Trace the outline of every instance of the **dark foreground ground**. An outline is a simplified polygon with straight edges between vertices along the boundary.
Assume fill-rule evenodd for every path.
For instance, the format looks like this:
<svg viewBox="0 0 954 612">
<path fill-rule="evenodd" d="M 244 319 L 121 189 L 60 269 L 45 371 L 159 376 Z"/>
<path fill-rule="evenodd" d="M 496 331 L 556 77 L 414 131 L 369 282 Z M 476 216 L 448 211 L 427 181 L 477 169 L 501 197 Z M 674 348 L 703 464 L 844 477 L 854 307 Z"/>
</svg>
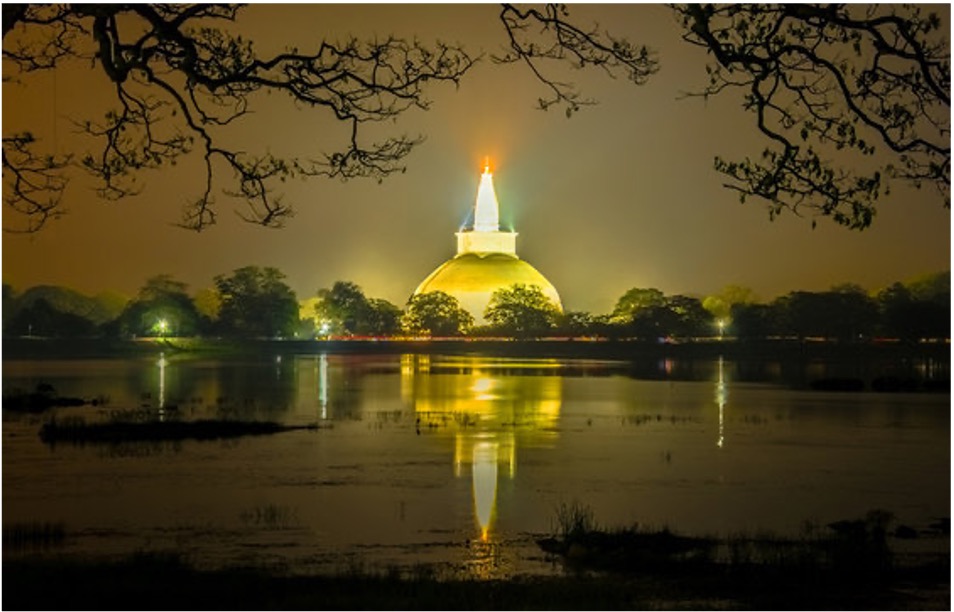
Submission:
<svg viewBox="0 0 954 612">
<path fill-rule="evenodd" d="M 820 609 L 950 609 L 949 569 L 939 566 L 896 575 L 888 581 L 834 582 L 824 576 L 782 575 L 773 571 L 716 571 L 711 568 L 630 575 L 583 573 L 561 577 L 525 577 L 506 581 L 440 580 L 429 576 L 365 575 L 342 575 L 331 577 L 287 577 L 243 568 L 208 572 L 193 570 L 172 557 L 142 555 L 116 562 L 36 561 L 3 561 L 2 608 L 43 610 L 176 609 L 380 609 L 384 610 L 527 609 L 787 609 L 799 610 Z"/>
</svg>

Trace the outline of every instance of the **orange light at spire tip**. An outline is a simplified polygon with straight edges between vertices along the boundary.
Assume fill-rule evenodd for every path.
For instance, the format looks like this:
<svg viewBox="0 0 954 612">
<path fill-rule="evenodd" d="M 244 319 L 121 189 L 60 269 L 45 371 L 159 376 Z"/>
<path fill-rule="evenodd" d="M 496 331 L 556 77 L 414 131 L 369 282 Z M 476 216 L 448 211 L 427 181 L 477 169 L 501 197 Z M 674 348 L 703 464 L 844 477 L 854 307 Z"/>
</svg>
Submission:
<svg viewBox="0 0 954 612">
<path fill-rule="evenodd" d="M 489 156 L 485 156 L 484 173 L 485 174 L 490 174 L 490 165 Z"/>
</svg>

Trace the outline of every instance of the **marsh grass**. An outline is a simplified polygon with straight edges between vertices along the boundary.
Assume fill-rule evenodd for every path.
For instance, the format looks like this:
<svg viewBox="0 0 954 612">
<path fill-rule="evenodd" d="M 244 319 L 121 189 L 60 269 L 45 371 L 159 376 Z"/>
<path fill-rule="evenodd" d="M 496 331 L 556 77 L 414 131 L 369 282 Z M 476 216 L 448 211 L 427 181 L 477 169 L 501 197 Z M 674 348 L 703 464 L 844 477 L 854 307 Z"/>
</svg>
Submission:
<svg viewBox="0 0 954 612">
<path fill-rule="evenodd" d="M 190 421 L 168 420 L 88 422 L 81 417 L 72 416 L 58 419 L 52 418 L 41 426 L 40 439 L 50 445 L 63 442 L 75 444 L 96 443 L 111 444 L 140 441 L 212 440 L 238 438 L 242 436 L 265 435 L 297 430 L 318 430 L 318 425 L 287 425 L 270 421 L 247 421 L 227 419 L 211 419 Z"/>
<path fill-rule="evenodd" d="M 66 542 L 66 531 L 64 523 L 60 522 L 35 522 L 17 523 L 3 526 L 2 539 L 4 551 L 40 550 L 61 546 Z"/>
<path fill-rule="evenodd" d="M 240 518 L 245 525 L 258 527 L 270 530 L 285 530 L 294 528 L 298 523 L 298 519 L 294 510 L 289 507 L 270 503 L 244 510 L 240 514 Z"/>
</svg>

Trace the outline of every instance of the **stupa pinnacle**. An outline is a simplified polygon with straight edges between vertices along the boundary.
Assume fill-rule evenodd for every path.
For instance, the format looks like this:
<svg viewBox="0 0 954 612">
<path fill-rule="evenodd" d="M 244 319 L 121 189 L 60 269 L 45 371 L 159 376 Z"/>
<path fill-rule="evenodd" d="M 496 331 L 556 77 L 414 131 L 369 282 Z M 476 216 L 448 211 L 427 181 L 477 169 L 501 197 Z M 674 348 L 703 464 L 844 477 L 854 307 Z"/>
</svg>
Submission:
<svg viewBox="0 0 954 612">
<path fill-rule="evenodd" d="M 537 285 L 555 305 L 562 310 L 560 297 L 553 285 L 531 265 L 516 255 L 516 232 L 499 230 L 499 206 L 488 161 L 481 176 L 474 207 L 473 226 L 457 232 L 457 255 L 440 266 L 425 279 L 415 290 L 414 295 L 438 290 L 452 295 L 474 318 L 478 324 L 484 323 L 484 312 L 494 291 L 516 284 Z"/>
</svg>

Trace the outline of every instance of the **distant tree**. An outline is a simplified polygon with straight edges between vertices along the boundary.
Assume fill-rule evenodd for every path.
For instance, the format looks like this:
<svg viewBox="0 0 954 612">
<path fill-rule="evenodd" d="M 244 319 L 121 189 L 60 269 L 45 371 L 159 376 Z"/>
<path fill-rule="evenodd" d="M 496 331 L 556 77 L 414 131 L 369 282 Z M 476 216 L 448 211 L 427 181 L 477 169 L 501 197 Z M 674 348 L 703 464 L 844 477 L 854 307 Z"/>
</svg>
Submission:
<svg viewBox="0 0 954 612">
<path fill-rule="evenodd" d="M 379 298 L 369 298 L 366 319 L 366 325 L 367 333 L 374 336 L 392 336 L 400 330 L 402 312 L 400 308 L 389 301 Z"/>
<path fill-rule="evenodd" d="M 936 293 L 926 289 L 926 285 L 916 282 L 912 284 L 918 294 L 902 283 L 895 283 L 878 293 L 876 300 L 878 306 L 881 324 L 879 333 L 913 343 L 923 338 L 950 338 L 950 292 L 943 292 L 943 284 Z M 939 275 L 942 284 L 944 276 Z"/>
<path fill-rule="evenodd" d="M 829 308 L 829 336 L 844 341 L 858 342 L 869 339 L 876 332 L 879 318 L 877 302 L 861 287 L 855 284 L 846 283 L 834 286 L 828 293 L 823 294 L 831 300 L 831 304 Z"/>
<path fill-rule="evenodd" d="M 213 322 L 217 320 L 219 316 L 222 304 L 222 300 L 217 290 L 213 288 L 205 288 L 196 292 L 193 297 L 193 302 L 199 314 L 208 321 Z"/>
<path fill-rule="evenodd" d="M 905 283 L 913 298 L 921 300 L 934 300 L 950 302 L 950 270 L 946 270 L 941 272 L 926 274 L 917 277 Z"/>
<path fill-rule="evenodd" d="M 711 314 L 703 308 L 701 301 L 697 298 L 681 295 L 676 295 L 666 298 L 665 309 L 673 314 L 669 318 L 669 326 L 665 329 L 666 335 L 684 338 L 713 335 L 713 320 Z"/>
<path fill-rule="evenodd" d="M 730 314 L 731 323 L 727 328 L 727 332 L 743 341 L 764 339 L 780 333 L 779 325 L 777 319 L 777 309 L 766 304 L 740 303 L 733 305 Z"/>
<path fill-rule="evenodd" d="M 724 326 L 728 327 L 731 323 L 732 317 L 731 313 L 734 306 L 742 304 L 751 304 L 756 302 L 755 294 L 752 289 L 744 286 L 730 284 L 726 286 L 718 293 L 705 297 L 702 303 L 703 307 L 708 311 L 717 322 L 722 321 Z"/>
<path fill-rule="evenodd" d="M 706 50 L 711 60 L 706 67 L 710 82 L 697 94 L 705 98 L 736 90 L 743 94 L 743 108 L 752 113 L 758 130 L 766 137 L 766 148 L 759 154 L 734 161 L 716 157 L 715 168 L 729 179 L 728 188 L 738 191 L 743 202 L 751 196 L 767 202 L 771 219 L 787 209 L 799 215 L 806 210 L 854 229 L 864 229 L 872 223 L 878 198 L 889 190 L 889 179 L 895 178 L 920 188 L 923 184 L 936 188 L 945 206 L 950 205 L 950 43 L 946 36 L 951 24 L 943 24 L 934 10 L 916 5 L 876 4 L 757 4 L 695 5 L 674 5 L 683 27 L 683 39 Z"/>
<path fill-rule="evenodd" d="M 855 342 L 871 336 L 875 330 L 878 319 L 877 305 L 860 287 L 849 285 L 839 287 L 827 292 L 817 292 L 795 291 L 773 302 L 773 307 L 778 308 L 782 334 L 794 335 L 800 338 L 815 337 Z"/>
<path fill-rule="evenodd" d="M 298 323 L 298 303 L 294 292 L 284 281 L 284 275 L 273 267 L 247 266 L 236 270 L 229 276 L 217 275 L 214 280 L 217 291 L 221 298 L 221 306 L 219 314 L 219 328 L 224 334 L 245 337 L 287 337 L 293 335 Z"/>
<path fill-rule="evenodd" d="M 541 288 L 535 285 L 518 284 L 495 290 L 483 315 L 489 324 L 503 333 L 522 338 L 543 336 L 552 331 L 556 325 L 561 311 L 543 292 Z"/>
<path fill-rule="evenodd" d="M 581 337 L 594 335 L 603 336 L 608 336 L 607 328 L 609 324 L 609 317 L 605 315 L 601 315 L 597 316 L 587 312 L 577 311 L 568 311 L 560 315 L 557 319 L 557 326 L 556 333 L 572 337 Z"/>
<path fill-rule="evenodd" d="M 123 335 L 130 334 L 138 336 L 192 336 L 199 332 L 201 318 L 192 300 L 187 292 L 187 285 L 168 274 L 161 274 L 148 279 L 140 289 L 136 297 L 128 303 L 119 319 L 118 331 Z"/>
<path fill-rule="evenodd" d="M 630 324 L 642 312 L 647 312 L 651 309 L 665 305 L 665 295 L 660 290 L 653 288 L 631 288 L 618 299 L 610 318 L 614 323 L 623 324 Z"/>
<path fill-rule="evenodd" d="M 28 308 L 34 303 L 40 300 L 45 301 L 56 312 L 76 315 L 90 321 L 95 325 L 102 325 L 116 318 L 118 313 L 116 303 L 108 299 L 104 300 L 99 296 L 94 298 L 67 287 L 48 285 L 39 285 L 27 289 L 10 303 L 11 311 L 6 314 L 15 315 L 19 310 Z"/>
<path fill-rule="evenodd" d="M 315 307 L 317 325 L 319 329 L 329 334 L 340 335 L 350 335 L 367 332 L 367 321 L 370 308 L 368 300 L 361 288 L 354 282 L 336 281 L 330 289 L 322 289 L 318 291 L 318 301 Z"/>
<path fill-rule="evenodd" d="M 13 319 L 13 311 L 15 304 L 17 295 L 13 286 L 7 283 L 2 283 L 2 306 L 0 306 L 0 312 L 2 312 L 2 321 L 4 331 L 8 328 L 8 323 Z"/>
<path fill-rule="evenodd" d="M 458 336 L 467 333 L 474 324 L 473 316 L 461 307 L 457 299 L 441 290 L 413 295 L 408 301 L 402 321 L 402 326 L 408 333 L 432 336 Z"/>
<path fill-rule="evenodd" d="M 24 335 L 48 337 L 78 337 L 95 335 L 97 331 L 96 324 L 87 318 L 70 312 L 61 311 L 52 305 L 42 297 L 32 301 L 17 311 L 8 325 L 8 333 L 15 335 Z"/>
</svg>

